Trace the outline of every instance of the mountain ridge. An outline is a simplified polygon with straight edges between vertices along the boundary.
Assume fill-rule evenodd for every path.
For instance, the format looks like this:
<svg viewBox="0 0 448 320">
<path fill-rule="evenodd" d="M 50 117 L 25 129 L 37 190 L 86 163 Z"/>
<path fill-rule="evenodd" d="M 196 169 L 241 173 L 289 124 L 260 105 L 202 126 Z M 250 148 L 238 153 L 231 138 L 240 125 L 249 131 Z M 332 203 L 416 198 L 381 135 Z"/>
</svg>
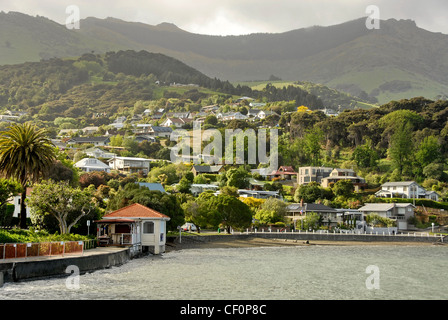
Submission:
<svg viewBox="0 0 448 320">
<path fill-rule="evenodd" d="M 3 12 L 0 17 L 0 38 L 5 40 L 0 45 L 0 64 L 17 63 L 55 57 L 79 56 L 87 52 L 104 53 L 108 51 L 127 50 L 143 50 L 167 55 L 179 60 L 209 76 L 234 82 L 267 79 L 271 75 L 290 81 L 308 81 L 318 83 L 381 103 L 418 96 L 431 98 L 448 96 L 448 54 L 444 48 L 448 47 L 448 35 L 431 32 L 418 27 L 415 21 L 390 19 L 381 21 L 380 30 L 368 30 L 365 25 L 365 17 L 331 26 L 314 26 L 277 33 L 256 33 L 238 36 L 215 36 L 190 33 L 166 21 L 155 26 L 139 22 L 130 22 L 115 18 L 101 18 L 90 17 L 80 20 L 80 30 L 70 30 L 46 18 L 29 16 L 13 12 L 13 17 L 21 21 L 21 27 Z"/>
</svg>

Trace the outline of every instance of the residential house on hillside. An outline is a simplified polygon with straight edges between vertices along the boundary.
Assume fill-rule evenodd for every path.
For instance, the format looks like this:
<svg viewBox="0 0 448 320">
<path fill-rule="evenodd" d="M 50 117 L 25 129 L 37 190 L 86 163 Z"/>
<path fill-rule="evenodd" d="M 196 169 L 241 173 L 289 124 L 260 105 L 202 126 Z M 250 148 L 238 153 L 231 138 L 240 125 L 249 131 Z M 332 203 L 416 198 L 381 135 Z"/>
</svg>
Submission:
<svg viewBox="0 0 448 320">
<path fill-rule="evenodd" d="M 85 158 L 81 160 L 74 164 L 74 166 L 86 172 L 93 172 L 102 171 L 107 172 L 109 173 L 111 169 L 110 166 L 95 158 Z"/>
<path fill-rule="evenodd" d="M 122 129 L 124 127 L 125 123 L 125 122 L 127 118 L 126 116 L 119 116 L 121 117 L 117 117 L 109 126 L 110 126 L 117 129 Z"/>
<path fill-rule="evenodd" d="M 248 111 L 247 116 L 251 119 L 256 119 L 258 114 L 259 114 L 261 110 L 257 109 L 251 109 L 249 110 Z"/>
<path fill-rule="evenodd" d="M 142 205 L 136 203 L 107 214 L 101 220 L 97 221 L 97 237 L 101 246 L 131 246 L 134 252 L 148 251 L 154 254 L 160 254 L 165 252 L 166 238 L 167 229 L 166 224 L 171 218 L 157 211 Z"/>
<path fill-rule="evenodd" d="M 19 117 L 19 118 L 28 114 L 29 113 L 25 111 L 15 110 L 7 110 L 5 113 L 8 115 L 13 116 L 15 116 Z"/>
<path fill-rule="evenodd" d="M 95 126 L 89 126 L 91 127 L 86 127 L 82 129 L 83 134 L 86 135 L 91 135 L 97 133 L 99 129 L 99 127 Z"/>
<path fill-rule="evenodd" d="M 81 144 L 91 144 L 95 146 L 105 146 L 109 145 L 110 141 L 110 137 L 101 136 L 103 137 L 75 137 L 68 140 L 67 139 L 67 143 L 68 145 Z"/>
<path fill-rule="evenodd" d="M 316 182 L 320 184 L 321 184 L 323 178 L 324 178 L 328 177 L 333 170 L 333 168 L 327 167 L 300 167 L 298 171 L 297 180 L 298 185 L 305 185 L 311 182 Z"/>
<path fill-rule="evenodd" d="M 230 112 L 226 113 L 218 113 L 217 115 L 217 119 L 221 121 L 225 121 L 240 120 L 247 120 L 248 118 L 247 116 L 242 114 L 239 112 Z"/>
<path fill-rule="evenodd" d="M 117 155 L 114 153 L 104 151 L 99 148 L 95 147 L 93 147 L 85 150 L 84 152 L 87 156 L 95 158 L 105 158 L 107 159 L 115 157 Z"/>
<path fill-rule="evenodd" d="M 155 142 L 156 142 L 156 138 L 149 135 L 139 134 L 134 137 L 134 140 L 138 143 L 140 143 L 144 141 Z"/>
<path fill-rule="evenodd" d="M 255 108 L 253 107 L 257 108 L 266 106 L 266 103 L 256 102 L 250 102 L 249 105 L 251 108 Z"/>
<path fill-rule="evenodd" d="M 323 109 L 318 111 L 320 111 L 323 112 L 326 116 L 335 117 L 339 115 L 341 113 L 338 111 L 336 111 L 332 109 L 326 108 Z"/>
<path fill-rule="evenodd" d="M 221 165 L 209 166 L 193 165 L 192 169 L 191 170 L 193 173 L 195 177 L 199 174 L 219 174 L 223 172 L 224 172 L 224 167 Z"/>
<path fill-rule="evenodd" d="M 215 192 L 219 190 L 219 186 L 211 184 L 191 184 L 190 189 L 191 193 L 195 196 L 197 196 L 201 193 L 207 191 L 211 191 Z"/>
<path fill-rule="evenodd" d="M 356 175 L 356 173 L 351 169 L 333 169 L 328 177 L 322 178 L 321 183 L 322 187 L 326 188 L 330 187 L 330 183 L 335 183 L 341 180 L 351 180 L 355 188 L 355 191 L 358 191 L 367 186 L 365 179 L 362 178 Z"/>
<path fill-rule="evenodd" d="M 300 203 L 294 203 L 287 206 L 287 218 L 291 219 L 296 226 L 299 227 L 300 220 L 304 219 L 308 213 L 315 213 L 319 214 L 322 218 L 323 223 L 327 225 L 327 226 L 336 227 L 338 222 L 338 212 L 336 209 L 326 206 L 322 204 L 310 203 L 304 203 L 303 201 Z"/>
<path fill-rule="evenodd" d="M 271 179 L 278 178 L 285 180 L 291 180 L 294 178 L 293 177 L 297 176 L 297 171 L 296 173 L 292 166 L 280 166 L 277 170 L 269 174 L 269 176 Z"/>
<path fill-rule="evenodd" d="M 159 126 L 155 126 L 151 124 L 137 124 L 136 128 L 134 131 L 135 134 L 146 134 L 155 137 L 170 137 L 170 136 L 172 132 L 172 128 L 168 127 Z"/>
<path fill-rule="evenodd" d="M 143 158 L 125 157 L 114 157 L 108 161 L 109 165 L 111 169 L 120 171 L 128 173 L 137 173 L 141 171 L 145 174 L 148 174 L 150 170 L 150 164 L 151 160 Z"/>
<path fill-rule="evenodd" d="M 363 215 L 376 214 L 382 217 L 391 219 L 396 221 L 397 223 L 398 230 L 406 230 L 408 227 L 408 219 L 414 216 L 414 206 L 410 203 L 367 203 L 362 207 L 358 209 Z"/>
<path fill-rule="evenodd" d="M 403 181 L 399 182 L 388 182 L 382 185 L 380 190 L 374 194 L 378 197 L 389 198 L 400 198 L 413 199 L 411 198 L 420 199 L 428 199 L 436 201 L 439 201 L 440 196 L 437 192 L 433 191 L 428 191 L 424 188 L 414 181 Z"/>
<path fill-rule="evenodd" d="M 219 105 L 208 105 L 210 106 L 206 106 L 202 107 L 201 111 L 208 113 L 212 112 L 216 113 L 219 109 Z"/>
<path fill-rule="evenodd" d="M 191 119 L 193 118 L 191 113 L 189 112 L 169 112 L 171 113 L 167 113 L 167 117 L 170 118 L 187 119 Z"/>
<path fill-rule="evenodd" d="M 176 128 L 180 128 L 184 126 L 184 125 L 193 121 L 192 119 L 186 118 L 168 118 L 160 124 L 163 127 L 170 127 L 174 125 Z"/>
<path fill-rule="evenodd" d="M 245 198 L 250 197 L 258 199 L 267 199 L 272 198 L 283 199 L 283 198 L 279 191 L 271 191 L 255 190 L 239 189 L 238 191 L 239 197 L 241 197 Z"/>
<path fill-rule="evenodd" d="M 269 110 L 261 110 L 257 115 L 258 118 L 260 119 L 264 119 L 270 116 L 279 116 L 276 112 Z"/>
<path fill-rule="evenodd" d="M 141 187 L 145 187 L 152 191 L 159 191 L 163 193 L 167 193 L 166 192 L 162 184 L 160 183 L 150 183 L 138 182 L 138 183 Z"/>
</svg>

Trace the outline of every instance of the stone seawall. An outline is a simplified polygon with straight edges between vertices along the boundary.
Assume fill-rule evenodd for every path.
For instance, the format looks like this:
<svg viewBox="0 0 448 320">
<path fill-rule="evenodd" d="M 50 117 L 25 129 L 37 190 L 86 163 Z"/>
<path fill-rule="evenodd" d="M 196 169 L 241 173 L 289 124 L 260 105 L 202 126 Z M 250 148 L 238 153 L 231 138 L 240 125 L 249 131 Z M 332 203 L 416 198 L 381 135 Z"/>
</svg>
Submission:
<svg viewBox="0 0 448 320">
<path fill-rule="evenodd" d="M 65 257 L 42 260 L 27 260 L 11 262 L 6 262 L 0 263 L 0 287 L 5 282 L 28 280 L 50 277 L 69 275 L 66 271 L 68 266 L 74 266 L 78 267 L 80 274 L 88 272 L 112 267 L 121 265 L 127 262 L 131 259 L 130 249 L 123 249 L 123 250 L 98 254 L 92 254 L 75 257 Z"/>
</svg>

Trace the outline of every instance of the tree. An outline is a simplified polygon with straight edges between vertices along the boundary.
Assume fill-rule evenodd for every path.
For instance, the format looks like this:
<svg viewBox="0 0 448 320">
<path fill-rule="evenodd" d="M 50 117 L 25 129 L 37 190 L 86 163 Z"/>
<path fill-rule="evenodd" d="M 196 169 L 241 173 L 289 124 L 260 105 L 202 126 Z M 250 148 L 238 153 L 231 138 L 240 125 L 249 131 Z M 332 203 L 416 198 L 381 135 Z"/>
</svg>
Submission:
<svg viewBox="0 0 448 320">
<path fill-rule="evenodd" d="M 441 147 L 436 136 L 427 136 L 421 143 L 418 147 L 415 156 L 416 161 L 421 168 L 425 167 L 434 162 L 438 162 L 441 157 Z"/>
<path fill-rule="evenodd" d="M 303 229 L 308 230 L 315 230 L 319 228 L 322 222 L 322 216 L 314 212 L 308 212 L 307 211 L 306 216 L 302 221 L 302 223 Z"/>
<path fill-rule="evenodd" d="M 302 199 L 306 203 L 315 203 L 319 199 L 332 199 L 332 194 L 331 190 L 327 190 L 320 186 L 320 184 L 316 182 L 312 182 L 306 185 L 300 185 L 296 190 L 294 196 L 294 200 L 299 203 Z"/>
<path fill-rule="evenodd" d="M 347 199 L 353 195 L 354 190 L 354 186 L 351 180 L 338 180 L 334 185 L 332 189 L 333 189 L 333 193 L 337 196 L 339 196 L 343 197 Z"/>
<path fill-rule="evenodd" d="M 287 205 L 284 201 L 274 198 L 269 198 L 263 203 L 257 211 L 255 215 L 255 219 L 259 220 L 261 223 L 266 224 L 279 222 L 283 221 L 287 211 L 286 209 Z"/>
<path fill-rule="evenodd" d="M 27 227 L 26 222 L 26 208 L 25 204 L 26 196 L 26 190 L 29 184 L 35 183 L 47 175 L 56 157 L 54 146 L 47 137 L 45 129 L 39 129 L 30 123 L 23 124 L 14 124 L 8 127 L 8 130 L 0 133 L 0 172 L 4 174 L 6 178 L 11 178 L 16 179 L 22 188 L 20 218 L 20 226 L 23 230 Z"/>
<path fill-rule="evenodd" d="M 178 198 L 174 195 L 150 190 L 147 187 L 141 186 L 135 183 L 128 183 L 116 193 L 114 197 L 110 199 L 107 205 L 107 211 L 114 211 L 132 204 L 137 203 L 141 204 L 168 216 L 171 218 L 167 225 L 168 230 L 176 230 L 178 226 L 182 225 L 184 222 L 185 215 Z"/>
<path fill-rule="evenodd" d="M 221 225 L 230 233 L 230 228 L 241 229 L 249 227 L 252 221 L 252 212 L 248 205 L 233 196 L 221 194 L 217 196 L 207 193 L 203 193 L 195 200 L 190 200 L 182 206 L 185 211 L 186 219 L 199 226 L 205 227 L 216 228 Z"/>
<path fill-rule="evenodd" d="M 179 192 L 184 193 L 190 193 L 191 183 L 187 178 L 185 175 L 184 178 L 183 176 L 179 182 L 178 186 L 176 187 Z"/>
<path fill-rule="evenodd" d="M 411 156 L 413 152 L 412 131 L 412 127 L 409 123 L 405 123 L 399 126 L 398 126 L 394 134 L 392 135 L 390 145 L 388 151 L 390 157 L 393 162 L 395 167 L 398 171 L 399 175 L 402 176 L 404 170 L 408 167 Z"/>
<path fill-rule="evenodd" d="M 372 147 L 370 143 L 369 143 L 364 144 L 364 145 L 356 147 L 352 155 L 352 160 L 354 160 L 359 168 L 363 169 L 366 168 L 371 168 L 376 167 L 378 159 L 379 158 L 377 153 Z"/>
<path fill-rule="evenodd" d="M 249 185 L 249 178 L 250 176 L 248 172 L 242 166 L 237 169 L 233 168 L 227 171 L 226 174 L 227 182 L 227 186 L 239 188 L 237 189 L 244 189 L 248 187 Z"/>
<path fill-rule="evenodd" d="M 234 197 L 227 195 L 223 195 L 219 194 L 212 202 L 212 207 L 214 211 L 218 213 L 218 219 L 227 231 L 230 234 L 230 228 L 235 229 L 243 229 L 249 227 L 252 221 L 252 212 L 249 207 L 238 199 Z"/>
<path fill-rule="evenodd" d="M 306 133 L 304 137 L 304 145 L 303 149 L 308 159 L 309 164 L 315 166 L 321 166 L 321 142 L 324 136 L 323 131 L 318 128 L 313 128 Z"/>
<path fill-rule="evenodd" d="M 1 179 L 0 177 L 0 225 L 6 226 L 9 221 L 5 221 L 7 220 L 5 215 L 6 213 L 6 208 L 8 201 L 9 200 L 13 197 L 16 192 L 20 191 L 20 185 L 19 185 L 13 181 L 6 179 Z"/>
<path fill-rule="evenodd" d="M 67 181 L 56 182 L 49 180 L 40 184 L 36 184 L 27 202 L 29 206 L 35 221 L 42 220 L 45 215 L 52 215 L 58 222 L 61 234 L 69 234 L 72 227 L 76 225 L 81 218 L 94 211 L 95 207 L 93 201 L 93 195 L 88 189 L 72 188 Z"/>
</svg>

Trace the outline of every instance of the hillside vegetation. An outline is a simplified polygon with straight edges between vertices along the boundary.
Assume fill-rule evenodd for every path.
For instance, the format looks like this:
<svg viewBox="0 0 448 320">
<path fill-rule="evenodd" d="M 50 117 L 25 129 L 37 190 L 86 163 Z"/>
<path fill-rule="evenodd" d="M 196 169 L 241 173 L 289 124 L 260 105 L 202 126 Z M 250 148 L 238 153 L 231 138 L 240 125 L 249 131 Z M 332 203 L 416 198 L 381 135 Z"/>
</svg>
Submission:
<svg viewBox="0 0 448 320">
<path fill-rule="evenodd" d="M 419 28 L 413 21 L 392 19 L 382 22 L 380 30 L 368 30 L 365 26 L 365 17 L 328 27 L 317 26 L 275 34 L 255 34 L 240 36 L 212 36 L 189 33 L 171 24 L 166 23 L 154 26 L 111 18 L 104 19 L 88 18 L 81 21 L 79 30 L 68 30 L 64 26 L 42 17 L 33 17 L 18 13 L 0 13 L 0 64 L 13 64 L 57 57 L 61 58 L 79 56 L 85 53 L 102 53 L 124 50 L 144 50 L 174 57 L 210 77 L 236 82 L 268 79 L 272 74 L 285 81 L 304 81 L 323 84 L 331 88 L 346 92 L 369 102 L 383 104 L 389 101 L 420 96 L 435 100 L 444 99 L 448 96 L 447 76 L 448 72 L 448 58 L 446 50 L 448 46 L 448 35 L 430 32 Z"/>
</svg>

